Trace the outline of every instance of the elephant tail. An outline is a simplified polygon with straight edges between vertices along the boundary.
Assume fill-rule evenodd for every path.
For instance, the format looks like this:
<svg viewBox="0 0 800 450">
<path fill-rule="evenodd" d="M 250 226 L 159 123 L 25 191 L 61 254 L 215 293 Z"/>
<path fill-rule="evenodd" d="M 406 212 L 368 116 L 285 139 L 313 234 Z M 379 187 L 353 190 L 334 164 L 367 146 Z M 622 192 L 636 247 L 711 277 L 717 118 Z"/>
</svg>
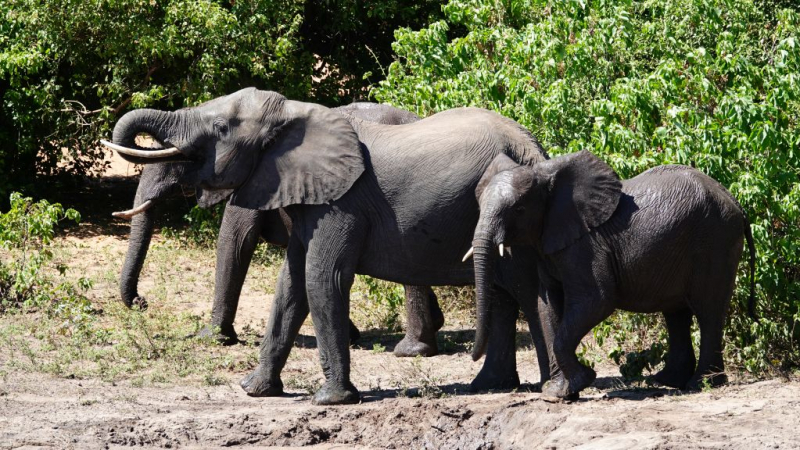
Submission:
<svg viewBox="0 0 800 450">
<path fill-rule="evenodd" d="M 758 322 L 759 320 L 755 310 L 756 295 L 755 294 L 755 267 L 756 251 L 752 235 L 750 222 L 748 219 L 746 214 L 744 214 L 744 232 L 750 255 L 749 263 L 750 277 L 750 288 L 748 304 L 748 314 L 754 321 Z"/>
</svg>

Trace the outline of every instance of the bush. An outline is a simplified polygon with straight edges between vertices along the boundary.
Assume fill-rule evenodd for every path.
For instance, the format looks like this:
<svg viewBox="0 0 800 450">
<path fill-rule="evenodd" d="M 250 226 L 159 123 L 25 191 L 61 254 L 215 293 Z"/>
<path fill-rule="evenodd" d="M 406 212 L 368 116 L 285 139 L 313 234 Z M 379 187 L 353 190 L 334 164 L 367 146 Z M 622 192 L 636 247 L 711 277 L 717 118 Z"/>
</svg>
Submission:
<svg viewBox="0 0 800 450">
<path fill-rule="evenodd" d="M 726 185 L 743 206 L 750 219 L 757 248 L 757 310 L 762 319 L 756 324 L 746 317 L 748 282 L 746 264 L 742 263 L 727 330 L 727 361 L 756 374 L 777 367 L 796 367 L 800 361 L 800 349 L 794 344 L 800 337 L 800 146 L 800 9 L 796 2 L 739 0 L 570 0 L 566 1 L 526 0 L 499 2 L 484 0 L 451 0 L 444 8 L 446 19 L 418 31 L 398 29 L 393 47 L 400 59 L 389 67 L 387 79 L 373 89 L 375 99 L 413 110 L 422 115 L 454 107 L 473 105 L 495 110 L 526 125 L 554 156 L 588 148 L 607 162 L 625 179 L 654 166 L 669 163 L 693 165 Z M 465 36 L 450 40 L 447 34 L 452 25 L 466 28 Z M 629 316 L 623 315 L 610 330 L 622 333 Z M 653 325 L 657 319 L 650 317 L 640 325 Z"/>
<path fill-rule="evenodd" d="M 0 260 L 0 313 L 10 309 L 43 310 L 49 314 L 63 317 L 67 326 L 76 325 L 81 327 L 81 318 L 90 308 L 89 303 L 83 293 L 91 287 L 91 281 L 81 277 L 76 284 L 65 281 L 58 282 L 53 272 L 58 272 L 62 278 L 67 269 L 64 265 L 52 263 L 53 255 L 50 246 L 58 223 L 65 220 L 80 222 L 80 214 L 72 209 L 64 209 L 59 203 L 51 204 L 45 200 L 34 203 L 31 198 L 24 198 L 18 193 L 13 193 L 10 197 L 11 208 L 7 213 L 0 213 L 0 247 L 7 252 Z"/>
</svg>

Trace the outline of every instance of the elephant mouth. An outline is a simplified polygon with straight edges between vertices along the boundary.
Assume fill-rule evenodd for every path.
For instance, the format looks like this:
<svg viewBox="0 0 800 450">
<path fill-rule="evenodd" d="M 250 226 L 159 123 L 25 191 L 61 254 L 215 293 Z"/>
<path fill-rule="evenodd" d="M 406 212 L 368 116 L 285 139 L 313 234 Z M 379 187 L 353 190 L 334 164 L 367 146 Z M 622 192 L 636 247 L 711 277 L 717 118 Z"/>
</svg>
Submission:
<svg viewBox="0 0 800 450">
<path fill-rule="evenodd" d="M 129 210 L 117 212 L 113 212 L 112 215 L 114 217 L 123 219 L 130 220 L 135 216 L 144 212 L 148 210 L 153 204 L 152 200 L 147 200 L 139 206 Z"/>
</svg>

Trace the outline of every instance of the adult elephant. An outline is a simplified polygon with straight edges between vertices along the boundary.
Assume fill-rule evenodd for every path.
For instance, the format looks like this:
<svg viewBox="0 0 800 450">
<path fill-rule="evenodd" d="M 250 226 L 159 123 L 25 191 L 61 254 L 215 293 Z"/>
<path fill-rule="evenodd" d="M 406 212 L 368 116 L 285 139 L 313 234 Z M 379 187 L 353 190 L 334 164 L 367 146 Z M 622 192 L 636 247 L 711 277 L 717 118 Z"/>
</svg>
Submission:
<svg viewBox="0 0 800 450">
<path fill-rule="evenodd" d="M 291 219 L 281 210 L 255 211 L 227 204 L 219 234 L 214 301 L 210 324 L 202 329 L 198 335 L 212 337 L 227 345 L 238 343 L 238 336 L 233 325 L 244 280 L 259 238 L 271 244 L 286 247 L 291 231 Z M 128 249 L 120 277 L 120 292 L 123 303 L 127 306 L 147 307 L 147 302 L 138 292 L 138 282 L 154 229 L 158 203 L 166 197 L 179 193 L 184 188 L 193 189 L 196 182 L 197 168 L 191 163 L 167 163 L 144 165 L 132 209 L 114 213 L 114 217 L 132 220 Z M 437 354 L 436 332 L 443 326 L 444 318 L 434 293 L 429 286 L 415 286 L 405 285 L 407 319 L 406 336 L 395 346 L 394 353 L 398 356 L 432 356 Z M 337 113 L 367 121 L 392 125 L 411 123 L 421 119 L 416 114 L 392 106 L 365 102 L 357 102 L 333 109 Z M 229 197 L 230 191 L 201 191 L 197 202 L 207 208 Z M 350 322 L 350 340 L 356 342 L 360 333 Z"/>
<path fill-rule="evenodd" d="M 461 254 L 470 246 L 479 211 L 473 192 L 482 174 L 495 156 L 502 153 L 521 164 L 532 165 L 547 158 L 536 140 L 522 126 L 491 111 L 459 107 L 410 124 L 390 126 L 346 118 L 322 106 L 288 100 L 279 94 L 249 88 L 195 107 L 172 112 L 139 109 L 122 117 L 115 127 L 112 147 L 133 163 L 188 161 L 198 165 L 198 184 L 205 190 L 233 190 L 230 205 L 264 211 L 283 208 L 293 221 L 291 234 L 257 368 L 240 383 L 250 396 L 280 395 L 283 391 L 280 375 L 299 329 L 310 311 L 313 321 L 326 382 L 313 398 L 315 404 L 357 403 L 360 395 L 350 381 L 350 358 L 348 342 L 349 291 L 356 273 L 411 285 L 462 285 L 474 283 L 472 265 L 462 261 Z M 513 325 L 517 317 L 517 300 L 524 305 L 537 304 L 524 296 L 536 295 L 536 284 L 530 285 L 533 268 L 525 266 L 523 248 L 517 266 L 523 277 L 510 276 L 496 280 L 507 301 L 493 311 L 490 321 L 493 329 L 505 331 L 490 334 L 485 365 L 472 384 L 477 388 L 518 386 Z M 548 366 L 535 311 L 526 310 L 541 366 Z M 169 149 L 136 149 L 134 136 L 145 131 Z"/>
</svg>

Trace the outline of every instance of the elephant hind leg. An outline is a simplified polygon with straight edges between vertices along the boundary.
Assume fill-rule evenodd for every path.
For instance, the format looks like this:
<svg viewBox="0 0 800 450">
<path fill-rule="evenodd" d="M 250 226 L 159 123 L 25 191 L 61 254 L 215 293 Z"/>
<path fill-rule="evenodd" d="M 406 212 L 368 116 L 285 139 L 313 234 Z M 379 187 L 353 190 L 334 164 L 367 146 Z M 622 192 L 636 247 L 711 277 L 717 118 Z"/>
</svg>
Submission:
<svg viewBox="0 0 800 450">
<path fill-rule="evenodd" d="M 688 307 L 677 311 L 664 313 L 669 339 L 669 348 L 665 367 L 654 376 L 654 380 L 661 384 L 680 389 L 685 387 L 695 371 L 696 360 L 691 340 L 692 311 Z"/>
<path fill-rule="evenodd" d="M 727 382 L 727 377 L 724 372 L 723 349 L 723 332 L 728 306 L 734 290 L 735 268 L 728 271 L 732 275 L 730 281 L 724 284 L 718 283 L 709 283 L 697 297 L 690 299 L 694 312 L 697 318 L 701 336 L 699 361 L 695 372 L 685 388 L 696 391 L 706 385 L 717 386 Z"/>
<path fill-rule="evenodd" d="M 402 357 L 422 356 L 426 357 L 438 355 L 438 350 L 436 339 L 436 333 L 444 325 L 444 317 L 438 304 L 438 300 L 432 289 L 428 286 L 417 286 L 405 285 L 405 303 L 407 322 L 407 329 L 405 337 L 395 346 L 394 352 L 395 356 Z"/>
</svg>

